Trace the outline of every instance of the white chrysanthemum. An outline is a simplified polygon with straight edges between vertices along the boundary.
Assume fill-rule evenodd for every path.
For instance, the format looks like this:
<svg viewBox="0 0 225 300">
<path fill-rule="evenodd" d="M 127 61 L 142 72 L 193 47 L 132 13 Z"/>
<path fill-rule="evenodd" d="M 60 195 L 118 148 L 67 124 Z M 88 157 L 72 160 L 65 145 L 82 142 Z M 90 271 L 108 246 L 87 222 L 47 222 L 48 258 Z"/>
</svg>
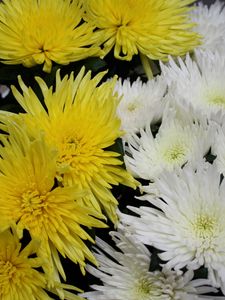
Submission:
<svg viewBox="0 0 225 300">
<path fill-rule="evenodd" d="M 177 64 L 171 58 L 168 65 L 161 65 L 163 74 L 164 74 L 170 89 L 177 101 L 177 102 L 182 103 L 187 106 L 192 106 L 196 112 L 205 114 L 209 119 L 213 119 L 221 123 L 221 118 L 225 113 L 225 55 L 223 55 L 206 51 L 196 50 L 195 55 L 196 61 L 193 61 L 188 54 L 184 63 L 183 59 L 179 59 Z"/>
<path fill-rule="evenodd" d="M 182 169 L 176 172 L 166 172 L 154 182 L 160 192 L 159 196 L 153 199 L 150 195 L 145 195 L 141 198 L 148 201 L 155 207 L 129 207 L 129 209 L 141 216 L 139 217 L 121 214 L 121 219 L 124 224 L 128 225 L 129 231 L 133 232 L 138 239 L 146 244 L 151 245 L 163 251 L 159 256 L 162 260 L 167 261 L 166 265 L 170 268 L 181 269 L 186 266 L 190 269 L 197 269 L 201 266 L 205 266 L 208 270 L 209 278 L 214 286 L 220 286 L 225 294 L 225 280 L 221 280 L 222 274 L 225 274 L 225 180 L 220 183 L 221 179 L 220 175 L 215 166 L 207 163 L 202 163 L 197 170 L 193 170 L 190 166 L 186 166 Z"/>
<path fill-rule="evenodd" d="M 147 122 L 153 121 L 157 121 L 160 119 L 164 105 L 163 97 L 165 96 L 167 86 L 163 77 L 159 76 L 147 82 L 148 83 L 143 83 L 139 78 L 131 84 L 129 79 L 123 80 L 119 79 L 115 87 L 115 91 L 119 93 L 117 94 L 122 97 L 117 109 L 117 113 L 121 121 L 121 129 L 125 131 L 127 134 L 131 133 L 135 133 L 145 126 Z M 123 138 L 126 139 L 126 134 Z"/>
<path fill-rule="evenodd" d="M 225 15 L 224 2 L 217 1 L 210 6 L 204 5 L 203 3 L 199 3 L 195 7 L 190 13 L 191 20 L 197 25 L 194 30 L 202 36 L 202 44 L 197 47 L 206 50 L 214 51 L 218 51 L 222 53 L 225 51 Z"/>
<path fill-rule="evenodd" d="M 188 300 L 202 299 L 197 296 L 198 293 L 205 293 L 216 290 L 204 285 L 209 285 L 209 281 L 204 279 L 192 280 L 193 276 L 193 271 L 188 271 L 184 274 L 180 271 L 174 271 L 164 268 L 160 271 L 149 272 L 151 259 L 151 255 L 145 246 L 131 237 L 125 237 L 123 233 L 117 232 L 111 232 L 112 237 L 121 252 L 114 249 L 102 240 L 97 237 L 97 244 L 100 249 L 97 249 L 95 254 L 100 265 L 98 269 L 88 265 L 88 271 L 102 281 L 103 285 L 92 285 L 91 287 L 94 291 L 84 293 L 83 296 L 90 300 L 122 300 L 126 299 L 133 300 Z"/>
<path fill-rule="evenodd" d="M 178 118 L 174 107 L 170 109 L 165 109 L 161 125 L 158 132 L 154 138 L 150 126 L 140 132 L 140 136 L 134 135 L 129 138 L 128 145 L 124 159 L 127 167 L 133 174 L 136 177 L 148 180 L 155 180 L 163 171 L 167 170 L 171 171 L 178 167 L 182 167 L 185 163 L 189 162 L 195 164 L 208 152 L 212 141 L 213 128 L 203 121 L 199 123 L 193 120 L 194 116 L 191 115 L 191 111 L 180 111 Z"/>
</svg>

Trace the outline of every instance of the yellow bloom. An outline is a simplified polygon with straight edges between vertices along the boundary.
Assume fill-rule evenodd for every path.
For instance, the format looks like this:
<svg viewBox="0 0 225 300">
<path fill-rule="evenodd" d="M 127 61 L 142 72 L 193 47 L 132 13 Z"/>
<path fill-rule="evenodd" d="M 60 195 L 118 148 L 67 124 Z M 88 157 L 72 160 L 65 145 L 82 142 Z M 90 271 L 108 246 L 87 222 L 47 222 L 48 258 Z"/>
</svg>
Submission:
<svg viewBox="0 0 225 300">
<path fill-rule="evenodd" d="M 36 78 L 44 96 L 44 100 L 47 111 L 43 107 L 31 88 L 26 87 L 21 78 L 19 80 L 23 95 L 13 88 L 14 95 L 18 101 L 27 113 L 18 115 L 18 120 L 27 125 L 30 136 L 36 136 L 37 129 L 41 128 L 45 132 L 47 141 L 58 149 L 57 166 L 57 177 L 59 182 L 64 186 L 71 186 L 78 185 L 80 189 L 90 190 L 88 194 L 82 198 L 86 206 L 92 207 L 99 212 L 103 209 L 111 219 L 115 222 L 117 218 L 116 213 L 117 201 L 111 192 L 112 185 L 124 184 L 136 188 L 136 182 L 130 174 L 121 167 L 122 163 L 118 157 L 118 153 L 106 149 L 115 143 L 116 139 L 121 136 L 120 125 L 120 121 L 116 115 L 116 110 L 119 99 L 114 94 L 114 87 L 115 81 L 107 82 L 97 87 L 105 73 L 101 73 L 92 79 L 89 71 L 84 77 L 84 69 L 82 69 L 76 78 L 72 74 L 61 79 L 59 73 L 57 73 L 56 86 L 54 93 L 52 87 L 48 88 L 41 78 Z"/>
<path fill-rule="evenodd" d="M 48 290 L 57 295 L 56 289 L 48 289 L 47 285 L 47 281 L 44 274 L 38 271 L 37 268 L 42 268 L 42 261 L 39 257 L 30 258 L 31 255 L 36 254 L 39 246 L 38 242 L 32 241 L 25 247 L 21 251 L 21 244 L 17 235 L 14 231 L 7 230 L 0 233 L 0 300 L 48 300 L 52 299 L 45 291 L 44 289 Z M 69 292 L 64 291 L 65 295 L 64 299 L 79 300 L 81 298 Z M 70 288 L 78 290 L 68 285 L 58 284 L 58 289 L 62 287 Z"/>
<path fill-rule="evenodd" d="M 85 20 L 98 28 L 99 34 L 99 38 L 104 44 L 105 50 L 107 54 L 114 46 L 114 56 L 119 59 L 131 60 L 133 55 L 140 53 L 147 56 L 151 59 L 156 60 L 166 60 L 168 55 L 182 55 L 191 50 L 199 44 L 199 38 L 197 34 L 190 31 L 194 24 L 189 22 L 188 13 L 189 9 L 188 5 L 196 1 L 190 0 L 103 0 L 82 0 L 86 13 Z"/>
<path fill-rule="evenodd" d="M 96 262 L 93 256 L 83 240 L 87 240 L 94 242 L 81 226 L 82 225 L 90 227 L 106 227 L 103 223 L 95 218 L 102 215 L 81 206 L 76 200 L 84 194 L 75 187 L 55 187 L 54 181 L 56 173 L 56 166 L 57 152 L 53 149 L 46 145 L 42 135 L 31 141 L 23 130 L 14 125 L 8 127 L 9 131 L 9 138 L 1 138 L 3 144 L 0 148 L 0 188 L 1 192 L 0 197 L 0 209 L 1 213 L 0 226 L 0 230 L 8 227 L 16 223 L 18 233 L 21 237 L 23 228 L 28 230 L 32 238 L 42 241 L 37 254 L 47 262 L 42 266 L 51 280 L 59 280 L 57 270 L 65 280 L 65 275 L 59 258 L 58 251 L 63 257 L 67 257 L 75 263 L 79 263 L 81 269 L 84 273 L 85 259 L 88 259 L 94 263 Z"/>
<path fill-rule="evenodd" d="M 21 248 L 21 245 L 16 235 L 15 236 L 8 230 L 0 234 L 0 299 L 8 300 L 15 299 L 25 300 L 38 299 L 44 300 L 47 299 L 51 299 L 47 295 L 43 289 L 44 289 L 46 285 L 46 281 L 42 273 L 38 272 L 35 268 L 41 267 L 40 259 L 36 258 L 29 258 L 29 255 L 35 253 L 36 248 L 34 243 L 32 242 L 25 248 L 20 252 Z"/>
<path fill-rule="evenodd" d="M 44 64 L 44 71 L 51 72 L 52 61 L 61 64 L 67 64 L 72 61 L 80 60 L 93 55 L 98 55 L 98 47 L 86 47 L 93 44 L 94 39 L 94 35 L 91 28 L 88 24 L 84 23 L 80 25 L 83 13 L 79 0 L 4 0 L 0 5 L 0 56 L 1 62 L 8 64 L 22 64 L 28 68 L 37 64 Z"/>
</svg>

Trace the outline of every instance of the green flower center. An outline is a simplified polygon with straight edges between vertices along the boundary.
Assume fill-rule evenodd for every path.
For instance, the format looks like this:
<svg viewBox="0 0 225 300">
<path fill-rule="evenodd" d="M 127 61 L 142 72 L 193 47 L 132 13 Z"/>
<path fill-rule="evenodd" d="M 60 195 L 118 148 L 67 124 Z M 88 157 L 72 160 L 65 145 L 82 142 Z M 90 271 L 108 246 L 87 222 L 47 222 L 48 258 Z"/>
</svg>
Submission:
<svg viewBox="0 0 225 300">
<path fill-rule="evenodd" d="M 137 292 L 140 294 L 145 295 L 149 295 L 152 289 L 151 283 L 146 280 L 141 280 L 138 285 L 137 288 Z"/>
<path fill-rule="evenodd" d="M 129 112 L 131 112 L 135 111 L 138 107 L 138 106 L 137 102 L 132 102 L 128 104 L 127 108 Z"/>
<path fill-rule="evenodd" d="M 151 298 L 151 297 L 155 297 L 161 295 L 161 289 L 159 285 L 157 284 L 158 280 L 156 282 L 156 279 L 158 279 L 153 276 L 146 275 L 139 279 L 137 284 L 135 287 L 134 295 L 135 293 L 135 299 L 143 300 L 147 300 Z"/>
<path fill-rule="evenodd" d="M 210 98 L 209 103 L 219 106 L 225 106 L 225 96 L 214 96 Z"/>
<path fill-rule="evenodd" d="M 185 147 L 179 143 L 180 144 L 176 144 L 166 149 L 166 151 L 164 151 L 164 155 L 163 153 L 164 158 L 167 162 L 171 162 L 183 160 L 183 159 L 185 156 Z"/>
</svg>

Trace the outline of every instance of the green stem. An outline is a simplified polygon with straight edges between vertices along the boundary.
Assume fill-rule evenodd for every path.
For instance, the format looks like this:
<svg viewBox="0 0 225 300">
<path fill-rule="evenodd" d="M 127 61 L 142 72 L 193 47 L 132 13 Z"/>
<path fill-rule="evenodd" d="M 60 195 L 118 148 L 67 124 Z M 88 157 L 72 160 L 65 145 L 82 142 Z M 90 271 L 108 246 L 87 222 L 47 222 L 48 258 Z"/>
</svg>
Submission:
<svg viewBox="0 0 225 300">
<path fill-rule="evenodd" d="M 141 62 L 146 75 L 148 79 L 149 80 L 153 79 L 153 75 L 151 67 L 150 62 L 147 56 L 142 54 L 142 53 L 139 52 Z"/>
</svg>

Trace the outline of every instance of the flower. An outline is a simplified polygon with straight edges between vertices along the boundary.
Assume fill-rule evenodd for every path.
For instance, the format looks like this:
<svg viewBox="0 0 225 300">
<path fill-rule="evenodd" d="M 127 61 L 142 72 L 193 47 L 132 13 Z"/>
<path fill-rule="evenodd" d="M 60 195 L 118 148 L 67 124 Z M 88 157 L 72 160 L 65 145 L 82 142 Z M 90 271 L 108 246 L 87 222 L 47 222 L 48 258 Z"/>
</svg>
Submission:
<svg viewBox="0 0 225 300">
<path fill-rule="evenodd" d="M 126 299 L 133 300 L 161 300 L 163 299 L 168 300 L 172 299 L 187 300 L 201 299 L 197 296 L 199 287 L 204 294 L 205 293 L 216 290 L 203 285 L 209 285 L 208 280 L 200 279 L 196 281 L 192 280 L 193 276 L 192 270 L 185 273 L 178 271 L 173 271 L 165 268 L 161 271 L 149 271 L 151 260 L 151 254 L 143 244 L 131 237 L 126 237 L 123 232 L 111 232 L 112 237 L 117 247 L 120 251 L 116 250 L 99 238 L 96 239 L 98 248 L 95 248 L 95 254 L 100 264 L 97 270 L 88 264 L 87 268 L 88 272 L 101 280 L 104 285 L 92 285 L 91 287 L 94 291 L 87 292 L 81 295 L 91 300 L 122 300 Z"/>
<path fill-rule="evenodd" d="M 89 71 L 84 77 L 84 70 L 83 68 L 74 80 L 73 72 L 69 77 L 67 76 L 61 80 L 59 71 L 56 80 L 56 87 L 55 91 L 48 87 L 41 78 L 36 78 L 44 96 L 44 100 L 47 110 L 41 105 L 40 101 L 31 88 L 26 87 L 21 78 L 19 80 L 23 95 L 18 92 L 14 87 L 12 89 L 17 100 L 27 113 L 13 116 L 19 123 L 26 123 L 30 137 L 35 136 L 39 129 L 44 130 L 47 142 L 58 149 L 57 166 L 57 176 L 58 182 L 64 186 L 72 186 L 76 185 L 81 189 L 85 189 L 89 191 L 87 195 L 83 197 L 84 204 L 100 212 L 102 208 L 114 223 L 117 219 L 116 211 L 117 201 L 111 192 L 112 185 L 124 184 L 136 188 L 136 182 L 130 174 L 121 166 L 123 162 L 119 158 L 120 154 L 108 148 L 114 145 L 116 140 L 122 135 L 120 128 L 120 121 L 116 115 L 116 111 L 118 103 L 118 97 L 113 92 L 115 81 L 105 83 L 97 87 L 105 73 L 100 73 L 92 79 Z M 5 121 L 10 123 L 11 118 L 7 116 Z"/>
<path fill-rule="evenodd" d="M 1 137 L 0 159 L 0 187 L 1 191 L 0 200 L 0 212 L 1 210 L 0 231 L 16 223 L 19 236 L 22 236 L 22 230 L 25 229 L 29 231 L 31 238 L 42 241 L 37 254 L 46 261 L 43 267 L 50 280 L 57 280 L 57 270 L 65 281 L 66 276 L 63 270 L 58 253 L 60 253 L 63 257 L 67 257 L 75 263 L 79 263 L 82 272 L 84 272 L 85 262 L 85 258 L 95 263 L 97 262 L 83 240 L 87 240 L 94 242 L 82 226 L 93 227 L 105 227 L 105 224 L 95 217 L 103 217 L 95 211 L 82 206 L 78 199 L 85 193 L 76 187 L 55 187 L 56 165 L 57 153 L 54 148 L 48 146 L 45 142 L 42 134 L 31 141 L 27 135 L 24 129 L 12 124 L 9 128 L 9 137 Z"/>
<path fill-rule="evenodd" d="M 189 22 L 188 12 L 190 8 L 187 6 L 195 1 L 189 0 L 182 1 L 180 0 L 171 1 L 161 0 L 125 0 L 121 1 L 117 0 L 82 0 L 85 10 L 84 19 L 90 24 L 96 27 L 99 34 L 99 41 L 104 43 L 104 48 L 106 55 L 114 46 L 114 55 L 116 59 L 131 60 L 133 56 L 139 53 L 145 55 L 154 60 L 167 60 L 168 54 L 175 55 L 182 55 L 191 50 L 199 44 L 199 35 L 189 30 L 195 25 Z"/>
<path fill-rule="evenodd" d="M 31 67 L 37 64 L 44 64 L 43 70 L 47 72 L 51 72 L 52 62 L 65 65 L 70 62 L 80 60 L 92 55 L 99 55 L 99 50 L 95 47 L 89 47 L 95 40 L 94 34 L 91 27 L 85 23 L 80 24 L 83 14 L 83 10 L 78 0 L 39 0 L 4 0 L 0 5 L 0 38 L 1 42 L 0 49 L 0 58 L 2 63 L 9 64 L 22 64 L 27 67 Z"/>
<path fill-rule="evenodd" d="M 0 286 L 0 299 L 19 299 L 30 300 L 31 298 L 36 299 L 50 299 L 44 290 L 46 284 L 46 280 L 44 275 L 40 272 L 34 269 L 42 266 L 39 258 L 29 258 L 30 255 L 34 253 L 37 247 L 33 241 L 28 245 L 21 251 L 21 245 L 17 236 L 13 234 L 8 230 L 0 233 L 0 279 L 1 277 Z"/>
<path fill-rule="evenodd" d="M 214 165 L 199 162 L 197 170 L 187 165 L 182 169 L 172 172 L 165 172 L 154 182 L 159 191 L 159 196 L 154 198 L 149 195 L 143 195 L 140 199 L 149 201 L 154 207 L 130 207 L 128 208 L 141 217 L 138 217 L 121 214 L 121 221 L 129 227 L 126 229 L 133 233 L 135 237 L 147 245 L 152 245 L 163 252 L 158 255 L 162 260 L 167 261 L 166 266 L 169 268 L 181 269 L 186 266 L 189 269 L 195 270 L 202 266 L 207 267 L 209 279 L 215 287 L 221 287 L 224 294 L 225 290 L 224 281 L 221 274 L 225 273 L 225 221 L 224 217 L 225 211 L 225 181 L 221 181 L 221 176 Z"/>
<path fill-rule="evenodd" d="M 166 170 L 172 171 L 181 167 L 188 162 L 196 165 L 201 158 L 208 152 L 213 141 L 213 126 L 209 126 L 206 121 L 202 119 L 201 122 L 196 121 L 196 118 L 190 110 L 179 110 L 178 106 L 172 106 L 168 105 L 164 112 L 161 125 L 156 135 L 154 137 L 150 126 L 146 126 L 145 130 L 141 130 L 139 135 L 137 134 L 129 137 L 126 149 L 126 154 L 124 158 L 127 168 L 136 177 L 153 181 L 159 177 Z"/>
<path fill-rule="evenodd" d="M 188 54 L 184 63 L 181 57 L 176 64 L 171 58 L 168 66 L 161 64 L 162 70 L 170 89 L 178 103 L 182 103 L 184 107 L 192 106 L 196 113 L 205 115 L 209 119 L 216 120 L 219 124 L 225 112 L 225 80 L 224 82 L 225 74 L 225 56 L 216 52 L 214 53 L 207 51 L 195 50 L 195 60 L 192 60 Z"/>
<path fill-rule="evenodd" d="M 31 255 L 35 255 L 40 244 L 33 240 L 25 247 L 21 250 L 21 244 L 15 231 L 6 230 L 0 233 L 0 298 L 6 300 L 16 299 L 21 300 L 48 300 L 52 299 L 46 292 L 45 290 L 51 291 L 52 293 L 57 294 L 56 289 L 48 289 L 47 285 L 47 281 L 43 273 L 37 270 L 42 267 L 43 261 L 38 257 L 30 257 Z M 65 291 L 65 299 L 77 300 L 82 299 L 69 292 Z M 61 288 L 59 284 L 57 288 Z M 69 284 L 66 288 L 70 288 Z"/>
<path fill-rule="evenodd" d="M 195 6 L 193 10 L 190 11 L 191 20 L 197 25 L 192 29 L 202 36 L 202 43 L 197 47 L 205 50 L 209 50 L 214 52 L 219 50 L 222 55 L 225 49 L 225 15 L 224 2 L 217 1 L 209 6 L 205 5 L 200 2 Z"/>
<path fill-rule="evenodd" d="M 115 90 L 121 98 L 122 97 L 117 109 L 117 114 L 121 121 L 121 129 L 126 133 L 122 138 L 127 141 L 127 136 L 130 134 L 139 132 L 141 128 L 144 128 L 146 124 L 150 122 L 150 120 L 153 122 L 157 122 L 161 117 L 164 104 L 163 98 L 166 92 L 167 86 L 163 77 L 159 76 L 147 82 L 148 83 L 143 83 L 139 78 L 132 83 L 129 79 L 124 80 L 120 79 L 116 82 Z"/>
</svg>

